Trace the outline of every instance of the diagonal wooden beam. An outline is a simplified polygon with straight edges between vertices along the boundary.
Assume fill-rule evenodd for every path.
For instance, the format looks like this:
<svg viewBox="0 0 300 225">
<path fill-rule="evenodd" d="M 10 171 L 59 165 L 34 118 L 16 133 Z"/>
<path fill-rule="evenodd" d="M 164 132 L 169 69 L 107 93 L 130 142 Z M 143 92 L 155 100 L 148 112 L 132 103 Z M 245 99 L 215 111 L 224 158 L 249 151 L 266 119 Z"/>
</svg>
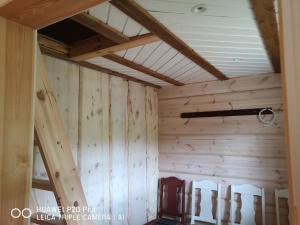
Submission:
<svg viewBox="0 0 300 225">
<path fill-rule="evenodd" d="M 99 34 L 100 34 L 108 39 L 120 44 L 121 43 L 127 42 L 130 40 L 127 36 L 115 29 L 100 20 L 93 16 L 86 13 L 81 13 L 69 18 L 92 30 Z"/>
<path fill-rule="evenodd" d="M 0 16 L 7 18 L 21 24 L 29 26 L 35 28 L 41 28 L 73 15 L 84 10 L 101 3 L 107 0 L 70 0 L 14 0 L 4 4 L 0 4 L 1 8 L 0 9 Z"/>
<path fill-rule="evenodd" d="M 265 46 L 267 53 L 272 64 L 275 73 L 280 73 L 280 60 L 279 39 L 278 26 L 277 22 L 275 9 L 274 4 L 274 0 L 251 0 L 253 10 L 259 30 Z"/>
<path fill-rule="evenodd" d="M 156 35 L 150 34 L 143 34 L 145 35 L 140 35 L 132 38 L 131 37 L 129 41 L 119 44 L 117 44 L 110 40 L 110 44 L 108 40 L 104 41 L 103 42 L 103 38 L 99 37 L 94 37 L 87 40 L 81 41 L 80 42 L 75 44 L 70 50 L 70 57 L 74 60 L 79 61 L 83 61 L 88 59 L 106 55 L 111 54 L 115 52 L 143 45 L 155 42 L 160 40 Z"/>
<path fill-rule="evenodd" d="M 109 55 L 103 56 L 105 58 L 120 64 L 133 69 L 141 72 L 147 74 L 156 78 L 172 84 L 179 86 L 184 85 L 184 83 L 182 83 L 169 77 L 152 70 L 139 64 L 137 64 L 131 61 L 114 54 Z"/>
<path fill-rule="evenodd" d="M 161 86 L 145 81 L 135 78 L 119 72 L 115 71 L 93 64 L 86 62 L 81 62 L 73 60 L 69 57 L 68 48 L 70 47 L 66 45 L 44 36 L 40 35 L 39 35 L 38 39 L 42 53 L 58 58 L 64 60 L 92 69 L 96 70 L 100 72 L 106 73 L 110 75 L 120 77 L 124 79 L 132 81 L 156 88 L 161 88 Z"/>
<path fill-rule="evenodd" d="M 111 3 L 126 14 L 132 18 L 146 28 L 152 33 L 157 35 L 160 39 L 164 41 L 188 58 L 220 80 L 224 80 L 228 78 L 225 75 L 215 67 L 195 52 L 184 42 L 176 36 L 170 31 L 168 29 L 133 0 L 112 0 Z"/>
</svg>

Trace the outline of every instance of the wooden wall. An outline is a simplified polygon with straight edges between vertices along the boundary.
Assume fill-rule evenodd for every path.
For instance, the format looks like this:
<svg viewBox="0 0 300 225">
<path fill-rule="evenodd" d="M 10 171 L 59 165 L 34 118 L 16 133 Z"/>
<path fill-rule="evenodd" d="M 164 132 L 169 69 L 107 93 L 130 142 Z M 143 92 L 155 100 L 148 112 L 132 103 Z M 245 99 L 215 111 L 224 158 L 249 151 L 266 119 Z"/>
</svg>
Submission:
<svg viewBox="0 0 300 225">
<path fill-rule="evenodd" d="M 58 104 L 72 145 L 73 155 L 79 170 L 88 205 L 95 210 L 95 214 L 104 216 L 103 220 L 94 221 L 94 225 L 110 224 L 115 225 L 139 225 L 156 216 L 157 183 L 158 173 L 158 145 L 157 90 L 153 88 L 144 86 L 137 83 L 128 81 L 50 57 L 45 55 L 49 81 Z M 39 206 L 56 206 L 55 199 L 52 193 L 38 190 L 34 190 L 33 194 Z M 34 177 L 48 179 L 39 152 L 35 150 Z M 107 215 L 111 216 L 110 221 Z"/>
<path fill-rule="evenodd" d="M 231 79 L 227 81 L 214 81 L 203 83 L 187 85 L 182 87 L 167 87 L 159 90 L 159 177 L 175 176 L 187 180 L 187 208 L 190 213 L 190 181 L 194 179 L 199 180 L 208 179 L 222 184 L 222 219 L 225 225 L 229 221 L 229 202 L 230 190 L 227 185 L 249 183 L 266 189 L 266 203 L 267 225 L 276 225 L 274 203 L 274 188 L 287 187 L 287 168 L 285 154 L 281 87 L 279 75 L 260 75 L 248 77 Z M 223 110 L 251 108 L 253 107 L 272 107 L 276 113 L 276 120 L 273 126 L 265 126 L 259 122 L 256 116 L 225 117 L 181 119 L 180 113 L 185 112 Z M 281 203 L 283 208 L 282 224 L 287 224 L 287 216 L 286 203 Z"/>
</svg>

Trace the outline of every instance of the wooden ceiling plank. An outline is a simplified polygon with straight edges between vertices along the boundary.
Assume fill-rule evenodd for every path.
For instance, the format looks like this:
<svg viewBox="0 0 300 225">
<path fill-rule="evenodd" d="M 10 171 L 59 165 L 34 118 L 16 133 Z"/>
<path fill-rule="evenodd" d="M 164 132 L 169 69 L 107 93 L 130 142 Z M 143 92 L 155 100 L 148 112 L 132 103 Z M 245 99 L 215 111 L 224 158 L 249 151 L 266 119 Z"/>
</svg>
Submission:
<svg viewBox="0 0 300 225">
<path fill-rule="evenodd" d="M 251 3 L 258 27 L 266 49 L 268 55 L 273 67 L 274 72 L 280 73 L 280 64 L 279 35 L 275 9 L 274 2 L 273 0 L 251 0 Z"/>
<path fill-rule="evenodd" d="M 122 43 L 130 41 L 129 37 L 128 37 L 122 33 L 103 22 L 95 17 L 86 13 L 80 13 L 70 18 L 73 20 L 88 28 L 117 43 Z"/>
<path fill-rule="evenodd" d="M 143 66 L 144 65 L 137 64 L 131 61 L 114 54 L 110 54 L 112 55 L 108 55 L 102 56 L 105 58 L 120 64 L 130 68 L 141 72 L 151 76 L 169 83 L 175 85 L 179 86 L 184 85 L 184 84 L 169 77 L 152 70 L 148 68 Z"/>
<path fill-rule="evenodd" d="M 217 78 L 221 80 L 225 80 L 228 78 L 224 74 L 206 60 L 199 55 L 191 48 L 184 42 L 176 36 L 170 31 L 167 28 L 151 15 L 143 8 L 134 1 L 132 0 L 112 0 L 111 3 L 126 14 L 146 28 L 151 32 L 161 38 L 161 39 L 180 52 L 185 56 L 191 60 Z"/>
<path fill-rule="evenodd" d="M 96 5 L 102 3 L 107 0 L 87 0 L 83 1 L 73 0 L 59 0 L 61 1 L 53 0 L 14 0 L 3 5 L 0 9 L 0 16 L 1 16 L 16 22 L 34 28 L 38 29 L 57 22 Z"/>
<path fill-rule="evenodd" d="M 100 72 L 107 73 L 107 74 L 123 78 L 124 79 L 132 81 L 156 88 L 161 88 L 161 86 L 142 80 L 133 77 L 125 74 L 121 73 L 93 64 L 86 62 L 80 62 L 73 60 L 67 56 L 70 54 L 65 54 L 62 52 L 68 51 L 68 46 L 64 45 L 60 45 L 60 43 L 56 41 L 57 43 L 50 43 L 50 46 L 46 46 L 48 42 L 42 39 L 45 38 L 42 36 L 38 39 L 43 41 L 40 44 L 40 48 L 42 53 L 45 54 L 67 61 L 74 63 L 78 65 L 82 66 L 99 71 Z M 53 50 L 53 46 L 59 46 L 58 50 L 54 49 Z M 59 50 L 60 48 L 64 48 L 64 50 Z M 50 41 L 55 42 L 54 39 Z"/>
<path fill-rule="evenodd" d="M 116 52 L 132 48 L 151 43 L 156 42 L 160 40 L 156 35 L 150 34 L 143 34 L 145 35 L 140 35 L 132 38 L 131 37 L 129 41 L 119 44 L 115 44 L 105 47 L 101 45 L 104 43 L 101 43 L 96 39 L 84 41 L 77 44 L 73 47 L 70 50 L 70 58 L 77 61 L 82 61 L 101 56 L 112 54 Z"/>
</svg>

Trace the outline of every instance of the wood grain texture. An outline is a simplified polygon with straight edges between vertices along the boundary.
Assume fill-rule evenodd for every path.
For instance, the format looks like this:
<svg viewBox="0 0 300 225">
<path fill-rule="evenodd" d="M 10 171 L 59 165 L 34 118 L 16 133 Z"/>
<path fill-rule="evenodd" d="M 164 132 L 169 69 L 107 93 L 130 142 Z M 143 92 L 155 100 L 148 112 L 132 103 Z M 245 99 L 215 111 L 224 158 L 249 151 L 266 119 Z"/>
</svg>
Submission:
<svg viewBox="0 0 300 225">
<path fill-rule="evenodd" d="M 185 85 L 181 87 L 166 87 L 160 90 L 159 95 L 159 99 L 175 98 L 186 97 L 199 96 L 212 94 L 233 93 L 233 92 L 246 91 L 258 90 L 272 88 L 277 88 L 281 86 L 281 80 L 279 74 L 265 74 L 267 75 L 262 75 L 248 76 L 240 78 L 235 78 L 225 81 L 221 81 L 211 82 L 213 81 L 199 83 L 195 84 Z"/>
<path fill-rule="evenodd" d="M 78 62 L 73 60 L 69 58 L 69 47 L 63 44 L 45 37 L 40 36 L 39 38 L 39 42 L 41 50 L 44 54 L 52 56 L 56 58 L 70 62 L 72 62 L 75 64 L 95 70 L 101 72 L 111 75 L 123 78 L 127 80 L 135 81 L 136 82 L 141 83 L 148 86 L 148 85 L 156 88 L 160 88 L 160 86 L 131 76 L 110 69 L 86 62 Z"/>
<path fill-rule="evenodd" d="M 110 114 L 110 128 L 111 132 L 110 139 L 110 169 L 111 167 L 110 180 L 111 184 L 110 191 L 110 202 L 111 214 L 115 215 L 113 219 L 112 224 L 117 225 L 128 225 L 128 214 L 129 206 L 128 202 L 129 190 L 128 182 L 129 184 L 128 176 L 129 178 L 128 167 L 129 164 L 128 159 L 128 92 L 129 87 L 127 82 L 120 78 L 115 77 L 111 77 L 110 84 L 111 111 Z"/>
<path fill-rule="evenodd" d="M 146 203 L 147 195 L 147 178 L 146 155 L 146 137 L 147 139 L 145 104 L 145 89 L 140 85 L 129 81 L 128 109 L 128 170 L 129 174 L 128 181 L 129 191 L 128 202 L 129 206 L 128 219 L 128 223 L 131 225 L 137 225 L 144 224 L 147 219 L 147 201 Z"/>
<path fill-rule="evenodd" d="M 159 91 L 159 177 L 176 176 L 189 182 L 193 180 L 210 180 L 222 184 L 222 194 L 221 215 L 223 224 L 229 224 L 229 185 L 248 183 L 266 189 L 266 219 L 268 225 L 276 224 L 274 193 L 274 189 L 278 187 L 286 187 L 288 178 L 286 157 L 285 156 L 283 108 L 282 104 L 280 76 L 276 75 L 259 76 L 231 79 L 227 81 L 214 81 L 201 84 L 188 85 L 187 87 L 163 88 Z M 277 114 L 274 126 L 263 126 L 255 116 L 222 117 L 210 118 L 180 119 L 180 112 L 232 109 L 251 107 L 267 107 L 271 105 Z M 281 205 L 283 224 L 287 224 L 287 205 Z M 190 199 L 191 191 L 187 185 L 187 208 L 190 213 Z M 257 215 L 257 225 L 261 219 Z M 256 207 L 260 208 L 258 200 Z"/>
<path fill-rule="evenodd" d="M 88 14 L 89 13 L 80 13 L 70 18 L 73 20 L 90 29 L 100 34 L 108 39 L 120 44 L 126 42 L 130 40 L 127 36 L 110 26 L 93 16 Z"/>
<path fill-rule="evenodd" d="M 81 68 L 80 77 L 80 138 L 79 143 L 80 164 L 79 166 L 81 179 L 88 205 L 96 211 L 92 214 L 99 215 L 109 215 L 109 154 L 109 94 L 108 90 L 109 86 L 109 82 L 108 75 L 104 74 L 99 74 L 99 72 L 85 68 Z M 108 220 L 102 221 L 94 221 L 94 225 L 101 225 L 108 224 Z"/>
<path fill-rule="evenodd" d="M 134 37 L 127 41 L 120 44 L 117 44 L 113 42 L 108 44 L 108 46 L 104 46 L 102 45 L 103 41 L 99 40 L 99 38 L 94 39 L 80 42 L 71 48 L 70 52 L 70 56 L 73 60 L 80 61 L 84 61 L 93 58 L 106 55 L 112 54 L 115 52 L 133 48 L 147 44 L 159 41 L 159 39 L 156 35 L 150 34 L 143 34 L 145 35 L 141 35 Z"/>
<path fill-rule="evenodd" d="M 129 16 L 135 20 L 146 28 L 151 32 L 155 34 L 171 46 L 180 52 L 185 56 L 197 64 L 211 74 L 217 78 L 221 80 L 227 79 L 225 75 L 215 67 L 195 52 L 184 42 L 176 36 L 170 31 L 167 28 L 151 15 L 143 8 L 134 1 L 132 0 L 114 0 L 110 2 L 122 11 Z"/>
<path fill-rule="evenodd" d="M 0 8 L 0 16 L 7 18 L 21 24 L 29 26 L 35 28 L 41 28 L 73 15 L 79 12 L 101 3 L 106 0 L 90 0 L 86 1 L 66 0 L 59 1 L 51 0 L 30 0 L 26 1 L 20 0 L 14 0 L 5 5 Z"/>
<path fill-rule="evenodd" d="M 78 205 L 82 207 L 87 206 L 87 204 L 76 166 L 72 154 L 71 145 L 68 139 L 68 135 L 64 127 L 57 104 L 47 81 L 46 70 L 43 57 L 39 49 L 38 52 L 38 57 L 36 87 L 40 97 L 36 97 L 35 120 L 35 127 L 42 149 L 44 159 L 46 159 L 50 174 L 53 179 L 53 184 L 60 199 L 61 206 L 65 208 Z M 67 224 L 74 225 L 79 224 L 79 220 L 69 220 Z M 90 225 L 92 221 L 86 221 L 80 220 L 80 224 Z M 74 215 L 74 212 L 68 212 L 65 214 Z M 80 212 L 79 215 L 83 216 L 84 212 Z"/>
<path fill-rule="evenodd" d="M 270 60 L 273 66 L 274 72 L 280 73 L 280 65 L 279 36 L 278 27 L 275 9 L 275 1 L 267 0 L 251 0 L 251 5 L 252 5 L 257 24 L 261 35 Z"/>
<path fill-rule="evenodd" d="M 36 35 L 35 31 L 28 27 L 12 22 L 0 17 L 0 92 L 0 174 L 0 224 L 14 224 L 23 225 L 28 224 L 29 220 L 24 218 L 14 219 L 11 216 L 11 210 L 15 208 L 29 208 L 31 182 L 33 150 L 34 107 L 35 57 Z"/>
<path fill-rule="evenodd" d="M 79 121 L 77 121 L 79 137 L 78 161 L 77 170 L 81 172 L 81 178 L 87 198 L 89 206 L 97 210 L 94 214 L 107 214 L 111 219 L 105 218 L 101 221 L 94 221 L 95 224 L 127 225 L 134 223 L 146 223 L 151 217 L 155 216 L 157 197 L 156 193 L 158 170 L 157 162 L 158 158 L 157 133 L 158 123 L 157 89 L 130 82 L 122 78 L 108 75 L 101 72 L 83 67 L 74 70 L 72 63 L 48 58 L 46 69 L 56 61 L 56 74 L 53 78 L 55 86 L 52 90 L 61 91 L 58 99 L 63 99 L 73 104 L 77 99 L 79 106 Z M 63 79 L 55 80 L 58 75 L 64 76 L 67 84 L 79 76 L 80 78 L 78 94 L 70 95 L 68 90 L 63 91 L 58 88 Z M 54 195 L 40 190 L 34 190 L 33 194 L 37 197 L 38 206 L 56 206 Z M 35 178 L 48 179 L 40 154 L 36 151 L 34 173 Z M 64 113 L 64 104 L 58 104 L 60 112 Z M 139 210 L 140 215 L 136 216 L 135 211 Z M 68 129 L 68 135 L 73 132 Z M 129 153 L 129 144 L 132 148 Z M 55 91 L 52 96 L 56 96 Z M 77 127 L 73 123 L 72 127 Z M 50 71 L 55 70 L 51 67 Z M 63 118 L 72 119 L 68 117 Z"/>
<path fill-rule="evenodd" d="M 147 144 L 146 148 L 147 150 L 146 155 L 147 155 L 146 159 L 147 171 L 147 221 L 150 221 L 156 218 L 157 214 L 157 199 L 156 199 L 158 188 L 158 113 L 157 115 L 158 109 L 158 103 L 157 92 L 154 88 L 146 87 L 146 97 L 145 101 L 146 107 L 146 116 L 147 138 Z"/>
<path fill-rule="evenodd" d="M 300 107 L 298 103 L 300 94 L 299 83 L 299 78 L 300 66 L 298 62 L 300 57 L 300 47 L 299 43 L 300 29 L 300 16 L 299 9 L 300 5 L 298 1 L 287 1 L 279 0 L 279 13 L 281 29 L 281 53 L 283 77 L 282 76 L 284 99 L 284 109 L 286 113 L 285 121 L 286 125 L 285 133 L 286 131 L 287 156 L 289 168 L 288 167 L 289 175 L 289 192 L 291 224 L 298 225 L 300 221 L 300 195 L 299 191 L 300 185 L 300 178 L 299 174 L 300 166 L 297 160 L 300 157 L 299 152 L 300 143 L 299 134 L 300 123 L 299 122 L 299 117 Z"/>
</svg>

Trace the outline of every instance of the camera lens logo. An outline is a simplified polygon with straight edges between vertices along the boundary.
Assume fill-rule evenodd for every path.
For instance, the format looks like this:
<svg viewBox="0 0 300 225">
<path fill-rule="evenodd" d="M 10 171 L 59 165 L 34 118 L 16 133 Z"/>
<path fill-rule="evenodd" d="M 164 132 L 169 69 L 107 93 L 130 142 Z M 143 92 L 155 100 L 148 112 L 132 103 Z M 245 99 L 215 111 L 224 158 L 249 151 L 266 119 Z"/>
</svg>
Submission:
<svg viewBox="0 0 300 225">
<path fill-rule="evenodd" d="M 16 219 L 21 217 L 21 216 L 26 219 L 30 218 L 32 214 L 31 210 L 29 208 L 25 208 L 22 210 L 19 209 L 19 208 L 15 208 L 11 210 L 11 217 Z"/>
</svg>

